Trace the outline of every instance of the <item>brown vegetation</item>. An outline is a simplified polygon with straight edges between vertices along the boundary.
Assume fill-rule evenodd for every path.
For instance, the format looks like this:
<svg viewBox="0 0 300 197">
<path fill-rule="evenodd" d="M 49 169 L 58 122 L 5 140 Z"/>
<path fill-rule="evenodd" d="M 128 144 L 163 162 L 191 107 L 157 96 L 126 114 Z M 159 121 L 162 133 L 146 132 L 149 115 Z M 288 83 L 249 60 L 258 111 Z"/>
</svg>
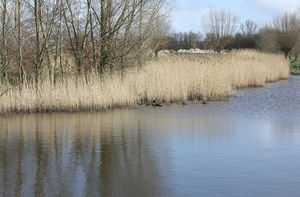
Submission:
<svg viewBox="0 0 300 197">
<path fill-rule="evenodd" d="M 169 102 L 193 100 L 193 99 L 206 100 L 224 99 L 233 95 L 236 88 L 255 86 L 263 86 L 268 82 L 272 82 L 289 77 L 289 70 L 288 61 L 282 56 L 251 51 L 235 51 L 225 54 L 187 55 L 178 56 L 172 55 L 163 57 L 156 61 L 152 61 L 148 63 L 140 70 L 134 68 L 129 70 L 123 75 L 119 72 L 115 72 L 112 76 L 108 74 L 104 76 L 102 82 L 96 74 L 89 74 L 90 83 L 86 84 L 83 76 L 75 81 L 75 77 L 71 76 L 65 79 L 65 84 L 59 83 L 55 85 L 51 84 L 48 80 L 40 85 L 37 90 L 35 84 L 23 84 L 16 88 L 10 89 L 0 97 L 0 113 L 5 114 L 15 112 L 67 111 L 90 110 L 96 110 L 152 102 L 153 100 Z"/>
<path fill-rule="evenodd" d="M 233 15 L 229 12 L 222 9 L 218 10 L 214 9 L 212 9 L 209 14 L 208 25 L 207 23 L 208 28 L 208 32 L 206 36 L 210 46 L 214 50 L 219 52 L 225 49 L 225 48 L 230 42 L 231 41 L 237 26 L 237 17 Z"/>
<path fill-rule="evenodd" d="M 299 19 L 295 13 L 287 13 L 283 15 L 279 17 L 278 17 L 274 20 L 274 24 L 275 40 L 278 46 L 279 50 L 281 50 L 284 54 L 286 58 L 290 55 L 290 53 L 297 45 L 299 41 L 300 23 Z"/>
<path fill-rule="evenodd" d="M 4 114 L 13 112 L 58 111 L 75 111 L 85 109 L 101 109 L 145 103 L 160 102 L 185 101 L 191 99 L 223 99 L 229 97 L 237 87 L 262 86 L 269 81 L 274 81 L 288 77 L 287 60 L 280 56 L 260 53 L 252 51 L 234 52 L 227 54 L 185 55 L 180 57 L 171 55 L 155 60 L 159 50 L 164 49 L 168 39 L 169 28 L 168 17 L 170 0 L 103 0 L 99 1 L 85 0 L 0 0 L 0 113 Z M 283 51 L 278 40 L 288 41 L 288 54 L 293 53 L 296 61 L 298 48 L 292 41 L 296 40 L 299 19 L 294 15 L 289 15 L 276 23 L 264 32 L 263 39 L 258 39 L 256 22 L 248 21 L 241 27 L 243 34 L 233 37 L 237 26 L 237 16 L 222 10 L 210 10 L 207 23 L 208 31 L 204 41 L 200 33 L 196 34 L 192 33 L 175 36 L 173 40 L 175 47 L 193 48 L 202 46 L 211 48 L 219 52 L 224 49 L 231 49 L 238 45 L 232 43 L 246 42 L 238 48 L 255 48 L 266 45 L 276 49 L 271 52 Z M 261 40 L 267 44 L 256 44 Z"/>
<path fill-rule="evenodd" d="M 160 48 L 169 29 L 168 20 L 169 7 L 168 0 L 103 0 L 99 1 L 83 0 L 1 0 L 0 5 L 0 92 L 11 85 L 15 85 L 19 83 L 34 83 L 38 86 L 45 81 L 46 75 L 51 84 L 55 84 L 58 80 L 64 82 L 65 72 L 71 68 L 68 62 L 70 56 L 73 63 L 71 67 L 73 73 L 78 77 L 87 76 L 91 70 L 98 73 L 99 79 L 107 69 L 110 73 L 120 70 L 124 71 L 126 67 L 140 66 Z M 85 77 L 86 84 L 90 80 Z"/>
</svg>

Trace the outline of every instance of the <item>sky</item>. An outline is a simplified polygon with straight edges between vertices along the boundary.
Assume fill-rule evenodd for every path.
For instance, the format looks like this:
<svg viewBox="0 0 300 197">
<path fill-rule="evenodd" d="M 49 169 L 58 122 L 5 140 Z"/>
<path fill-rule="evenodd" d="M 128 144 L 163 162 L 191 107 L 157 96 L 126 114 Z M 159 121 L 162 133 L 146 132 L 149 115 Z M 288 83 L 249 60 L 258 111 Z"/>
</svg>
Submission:
<svg viewBox="0 0 300 197">
<path fill-rule="evenodd" d="M 289 11 L 296 11 L 300 6 L 300 0 L 175 0 L 172 14 L 171 18 L 172 30 L 178 32 L 195 31 L 193 32 L 203 31 L 203 19 L 210 9 L 215 8 L 217 9 L 222 8 L 229 11 L 238 17 L 238 21 L 241 23 L 248 19 L 250 19 L 261 25 L 272 22 L 273 18 L 277 15 Z"/>
</svg>

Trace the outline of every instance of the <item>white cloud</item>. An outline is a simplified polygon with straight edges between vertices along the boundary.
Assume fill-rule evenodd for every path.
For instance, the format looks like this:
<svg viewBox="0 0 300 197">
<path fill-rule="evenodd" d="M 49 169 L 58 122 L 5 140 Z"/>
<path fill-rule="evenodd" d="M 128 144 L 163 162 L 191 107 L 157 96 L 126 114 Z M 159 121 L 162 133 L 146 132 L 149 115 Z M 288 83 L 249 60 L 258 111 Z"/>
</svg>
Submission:
<svg viewBox="0 0 300 197">
<path fill-rule="evenodd" d="M 232 0 L 228 1 L 220 0 L 177 0 L 176 4 L 173 11 L 172 16 L 173 27 L 175 31 L 203 31 L 203 18 L 209 9 L 214 8 L 224 8 L 230 11 L 234 14 L 238 16 L 240 23 L 248 19 L 254 20 L 256 22 L 261 25 L 271 22 L 273 17 L 279 14 L 286 12 L 297 11 L 298 8 L 300 14 L 300 0 Z"/>
<path fill-rule="evenodd" d="M 273 15 L 282 13 L 287 12 L 291 12 L 296 11 L 299 5 L 300 5 L 300 1 L 298 0 L 245 0 L 246 4 L 247 5 L 262 12 L 268 13 Z"/>
<path fill-rule="evenodd" d="M 202 29 L 202 20 L 204 13 L 206 13 L 209 9 L 213 7 L 209 0 L 177 0 L 175 9 L 174 10 L 172 14 L 172 19 L 173 23 L 172 25 L 175 31 L 201 31 Z"/>
<path fill-rule="evenodd" d="M 191 31 L 191 30 L 195 31 L 199 31 L 203 28 L 201 27 L 203 14 L 209 8 L 207 7 L 211 7 L 208 1 L 206 0 L 197 1 L 193 0 L 186 0 L 184 1 L 177 1 L 176 8 L 173 12 L 172 15 L 172 19 L 173 23 L 172 25 L 175 31 Z"/>
</svg>

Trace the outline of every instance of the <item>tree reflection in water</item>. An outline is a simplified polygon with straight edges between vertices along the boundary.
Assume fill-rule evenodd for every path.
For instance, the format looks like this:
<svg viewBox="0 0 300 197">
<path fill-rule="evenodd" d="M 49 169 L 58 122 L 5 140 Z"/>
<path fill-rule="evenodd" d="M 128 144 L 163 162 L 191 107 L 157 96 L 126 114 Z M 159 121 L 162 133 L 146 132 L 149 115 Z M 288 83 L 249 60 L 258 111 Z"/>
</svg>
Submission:
<svg viewBox="0 0 300 197">
<path fill-rule="evenodd" d="M 299 185 L 300 123 L 300 104 L 299 77 L 291 77 L 289 81 L 279 83 L 260 89 L 249 89 L 241 92 L 237 98 L 208 105 L 190 104 L 182 107 L 178 105 L 159 108 L 143 108 L 128 110 L 127 109 L 93 113 L 66 113 L 34 114 L 0 117 L 0 197 L 21 196 L 156 196 L 233 196 L 245 196 L 263 196 L 267 193 L 271 196 L 294 196 L 299 193 Z"/>
<path fill-rule="evenodd" d="M 125 194 L 142 196 L 154 192 L 162 192 L 163 182 L 159 175 L 159 169 L 156 162 L 155 155 L 147 145 L 147 139 L 142 139 L 140 117 L 134 113 L 128 114 L 122 111 L 108 112 L 107 113 L 45 114 L 19 115 L 15 117 L 0 117 L 0 135 L 1 147 L 0 158 L 1 162 L 0 171 L 1 180 L 0 185 L 1 196 L 113 196 Z M 146 182 L 151 178 L 151 182 Z"/>
</svg>

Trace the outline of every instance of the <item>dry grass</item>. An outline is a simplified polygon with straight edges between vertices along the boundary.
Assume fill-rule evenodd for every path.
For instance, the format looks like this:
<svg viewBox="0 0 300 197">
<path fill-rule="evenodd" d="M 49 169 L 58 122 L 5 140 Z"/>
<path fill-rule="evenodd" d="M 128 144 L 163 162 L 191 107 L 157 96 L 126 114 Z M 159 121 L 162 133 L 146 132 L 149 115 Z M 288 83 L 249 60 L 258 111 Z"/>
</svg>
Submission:
<svg viewBox="0 0 300 197">
<path fill-rule="evenodd" d="M 149 62 L 140 72 L 134 69 L 128 70 L 122 79 L 121 75 L 107 76 L 101 83 L 96 76 L 90 76 L 90 82 L 87 86 L 83 80 L 78 82 L 77 89 L 73 79 L 67 79 L 64 85 L 58 84 L 55 87 L 48 83 L 43 83 L 40 88 L 38 95 L 33 85 L 22 86 L 21 90 L 16 88 L 8 91 L 0 98 L 0 113 L 5 114 L 15 112 L 67 111 L 90 110 L 106 109 L 116 107 L 134 105 L 143 102 L 151 101 L 154 99 L 167 102 L 178 101 L 186 101 L 192 99 L 224 99 L 234 94 L 236 88 L 255 86 L 264 86 L 266 83 L 288 78 L 289 74 L 289 62 L 282 56 L 261 53 L 253 51 L 235 51 L 227 54 L 164 56 L 157 61 Z"/>
</svg>

